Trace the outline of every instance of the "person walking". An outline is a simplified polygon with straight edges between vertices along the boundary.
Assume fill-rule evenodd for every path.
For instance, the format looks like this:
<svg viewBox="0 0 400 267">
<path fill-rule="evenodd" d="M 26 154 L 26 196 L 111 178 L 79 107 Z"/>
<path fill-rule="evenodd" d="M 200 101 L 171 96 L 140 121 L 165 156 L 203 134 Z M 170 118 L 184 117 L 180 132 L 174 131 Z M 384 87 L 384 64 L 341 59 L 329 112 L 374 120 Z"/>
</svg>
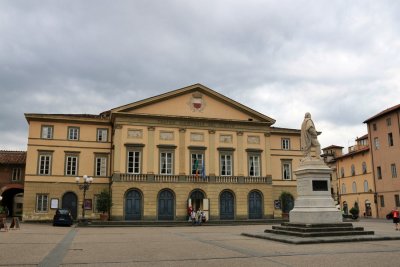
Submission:
<svg viewBox="0 0 400 267">
<path fill-rule="evenodd" d="M 395 229 L 396 231 L 400 230 L 399 225 L 399 211 L 396 206 L 392 211 L 393 222 L 395 225 Z"/>
</svg>

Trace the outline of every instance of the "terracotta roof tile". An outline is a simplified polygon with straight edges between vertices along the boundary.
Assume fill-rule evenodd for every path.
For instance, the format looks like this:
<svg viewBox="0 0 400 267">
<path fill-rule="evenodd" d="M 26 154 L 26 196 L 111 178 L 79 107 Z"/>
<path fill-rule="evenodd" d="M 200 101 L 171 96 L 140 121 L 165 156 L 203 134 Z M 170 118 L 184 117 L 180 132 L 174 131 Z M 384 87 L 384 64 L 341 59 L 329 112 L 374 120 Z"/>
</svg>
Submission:
<svg viewBox="0 0 400 267">
<path fill-rule="evenodd" d="M 8 151 L 0 150 L 0 164 L 25 164 L 26 162 L 26 152 L 24 151 Z"/>
</svg>

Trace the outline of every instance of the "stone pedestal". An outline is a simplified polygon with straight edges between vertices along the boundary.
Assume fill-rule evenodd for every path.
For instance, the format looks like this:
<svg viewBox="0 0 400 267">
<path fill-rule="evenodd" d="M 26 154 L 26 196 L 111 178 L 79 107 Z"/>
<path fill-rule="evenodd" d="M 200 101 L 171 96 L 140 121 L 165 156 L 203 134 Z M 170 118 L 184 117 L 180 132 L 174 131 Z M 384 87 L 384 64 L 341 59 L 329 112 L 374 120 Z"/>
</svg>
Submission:
<svg viewBox="0 0 400 267">
<path fill-rule="evenodd" d="M 322 160 L 315 158 L 303 158 L 298 169 L 294 171 L 297 181 L 297 198 L 293 209 L 289 214 L 289 219 L 290 223 L 313 224 L 333 224 L 342 222 L 342 214 L 335 206 L 334 200 L 332 199 L 331 194 L 330 176 L 332 171 Z"/>
</svg>

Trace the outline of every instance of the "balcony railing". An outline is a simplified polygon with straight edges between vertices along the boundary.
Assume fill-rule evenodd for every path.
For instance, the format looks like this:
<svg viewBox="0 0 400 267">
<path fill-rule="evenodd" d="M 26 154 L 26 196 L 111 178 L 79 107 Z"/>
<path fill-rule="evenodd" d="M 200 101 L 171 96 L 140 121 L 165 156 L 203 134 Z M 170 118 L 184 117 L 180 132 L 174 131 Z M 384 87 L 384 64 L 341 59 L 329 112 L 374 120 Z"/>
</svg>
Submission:
<svg viewBox="0 0 400 267">
<path fill-rule="evenodd" d="M 241 184 L 272 184 L 272 179 L 270 176 L 262 177 L 238 176 L 207 176 L 183 175 L 166 175 L 138 174 L 130 174 L 125 173 L 121 174 L 113 174 L 113 182 L 133 182 L 166 183 L 218 183 Z"/>
</svg>

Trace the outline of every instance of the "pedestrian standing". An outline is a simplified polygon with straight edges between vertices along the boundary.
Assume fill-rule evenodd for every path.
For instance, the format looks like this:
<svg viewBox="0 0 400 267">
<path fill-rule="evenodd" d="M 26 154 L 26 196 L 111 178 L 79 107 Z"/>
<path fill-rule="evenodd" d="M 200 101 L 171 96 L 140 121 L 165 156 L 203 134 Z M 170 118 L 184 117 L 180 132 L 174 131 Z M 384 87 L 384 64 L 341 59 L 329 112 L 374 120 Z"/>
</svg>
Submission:
<svg viewBox="0 0 400 267">
<path fill-rule="evenodd" d="M 393 222 L 395 225 L 395 229 L 397 232 L 400 228 L 399 227 L 399 211 L 396 206 L 392 211 Z"/>
</svg>

